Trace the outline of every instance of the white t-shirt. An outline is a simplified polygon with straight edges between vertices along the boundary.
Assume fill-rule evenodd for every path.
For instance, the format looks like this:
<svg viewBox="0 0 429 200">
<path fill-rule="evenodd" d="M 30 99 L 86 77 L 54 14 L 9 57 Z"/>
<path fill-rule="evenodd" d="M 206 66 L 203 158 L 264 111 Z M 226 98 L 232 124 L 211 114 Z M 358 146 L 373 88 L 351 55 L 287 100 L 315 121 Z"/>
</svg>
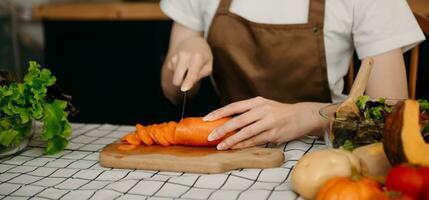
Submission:
<svg viewBox="0 0 429 200">
<path fill-rule="evenodd" d="M 425 39 L 408 5 L 406 0 L 325 0 L 324 36 L 327 65 L 328 78 L 333 102 L 343 101 L 345 97 L 342 93 L 344 85 L 343 77 L 347 74 L 349 64 L 355 48 L 360 59 L 361 58 L 378 55 L 397 48 L 402 48 L 404 52 Z M 232 0 L 230 11 L 254 22 L 270 24 L 298 24 L 307 23 L 310 1 L 306 0 Z M 178 23 L 197 31 L 203 31 L 206 36 L 220 0 L 162 0 L 160 4 L 162 11 Z"/>
</svg>

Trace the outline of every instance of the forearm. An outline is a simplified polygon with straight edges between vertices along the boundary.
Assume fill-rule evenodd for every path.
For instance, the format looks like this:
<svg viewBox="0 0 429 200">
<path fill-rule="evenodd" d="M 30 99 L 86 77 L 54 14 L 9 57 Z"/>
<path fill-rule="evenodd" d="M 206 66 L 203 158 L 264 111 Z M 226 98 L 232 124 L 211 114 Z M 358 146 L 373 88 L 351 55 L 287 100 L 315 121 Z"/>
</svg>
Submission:
<svg viewBox="0 0 429 200">
<path fill-rule="evenodd" d="M 405 66 L 401 49 L 396 49 L 373 57 L 374 59 L 374 65 L 367 84 L 366 93 L 368 95 L 375 99 L 383 97 L 383 98 L 404 99 L 408 98 L 407 80 Z"/>
<path fill-rule="evenodd" d="M 370 76 L 368 82 L 366 90 L 366 95 L 368 95 L 375 99 L 383 97 L 384 98 L 403 99 L 408 98 L 407 83 L 405 67 L 401 49 L 396 49 L 373 57 L 374 59 L 374 65 Z M 309 129 L 309 135 L 323 136 L 323 129 L 329 125 L 329 120 L 323 118 L 319 113 L 319 109 L 329 104 L 324 103 L 304 102 L 302 108 L 308 110 L 302 114 L 309 113 L 313 113 L 306 118 L 314 123 L 311 124 L 311 129 Z M 306 119 L 304 115 L 300 118 Z M 307 120 L 303 120 L 304 124 Z"/>
<path fill-rule="evenodd" d="M 303 127 L 307 127 L 306 129 L 307 135 L 309 135 L 323 137 L 323 132 L 325 127 L 329 125 L 329 120 L 321 116 L 319 112 L 321 108 L 325 107 L 325 106 L 329 105 L 329 103 L 309 102 L 301 102 L 303 103 L 298 103 L 298 104 L 303 111 L 298 113 L 301 116 L 297 116 L 301 119 L 299 122 L 299 126 Z"/>
</svg>

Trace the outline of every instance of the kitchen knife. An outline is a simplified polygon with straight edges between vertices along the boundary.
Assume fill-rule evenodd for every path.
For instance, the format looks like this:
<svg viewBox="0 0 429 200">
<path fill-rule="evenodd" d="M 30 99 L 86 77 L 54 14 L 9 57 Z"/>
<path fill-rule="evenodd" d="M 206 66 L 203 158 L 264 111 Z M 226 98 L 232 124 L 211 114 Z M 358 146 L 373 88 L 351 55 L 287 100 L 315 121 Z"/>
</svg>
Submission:
<svg viewBox="0 0 429 200">
<path fill-rule="evenodd" d="M 188 92 L 184 91 L 183 94 L 183 102 L 182 107 L 181 120 L 183 120 L 185 111 L 186 103 L 186 93 Z"/>
</svg>

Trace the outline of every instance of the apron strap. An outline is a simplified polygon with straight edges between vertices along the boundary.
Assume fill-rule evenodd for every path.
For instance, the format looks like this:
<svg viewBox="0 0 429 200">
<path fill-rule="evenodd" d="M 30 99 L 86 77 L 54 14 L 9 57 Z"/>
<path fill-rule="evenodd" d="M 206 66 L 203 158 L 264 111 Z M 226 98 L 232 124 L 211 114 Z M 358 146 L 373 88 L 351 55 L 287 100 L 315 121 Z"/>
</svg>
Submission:
<svg viewBox="0 0 429 200">
<path fill-rule="evenodd" d="M 218 5 L 217 13 L 222 13 L 224 14 L 229 12 L 230 4 L 231 4 L 231 0 L 220 0 L 219 7 Z"/>
<path fill-rule="evenodd" d="M 309 23 L 314 25 L 318 27 L 319 28 L 323 28 L 324 22 L 325 1 L 326 0 L 310 0 L 309 17 Z"/>
</svg>

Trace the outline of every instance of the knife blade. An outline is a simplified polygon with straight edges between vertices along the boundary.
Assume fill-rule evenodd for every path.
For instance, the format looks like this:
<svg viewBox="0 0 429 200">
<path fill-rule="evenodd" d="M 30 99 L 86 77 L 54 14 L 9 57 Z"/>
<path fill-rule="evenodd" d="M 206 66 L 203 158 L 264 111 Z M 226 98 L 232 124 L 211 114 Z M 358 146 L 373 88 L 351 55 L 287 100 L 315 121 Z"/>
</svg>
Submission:
<svg viewBox="0 0 429 200">
<path fill-rule="evenodd" d="M 183 120 L 185 111 L 186 103 L 186 93 L 188 92 L 184 91 L 183 94 L 183 102 L 182 107 L 181 120 L 179 121 Z"/>
</svg>

